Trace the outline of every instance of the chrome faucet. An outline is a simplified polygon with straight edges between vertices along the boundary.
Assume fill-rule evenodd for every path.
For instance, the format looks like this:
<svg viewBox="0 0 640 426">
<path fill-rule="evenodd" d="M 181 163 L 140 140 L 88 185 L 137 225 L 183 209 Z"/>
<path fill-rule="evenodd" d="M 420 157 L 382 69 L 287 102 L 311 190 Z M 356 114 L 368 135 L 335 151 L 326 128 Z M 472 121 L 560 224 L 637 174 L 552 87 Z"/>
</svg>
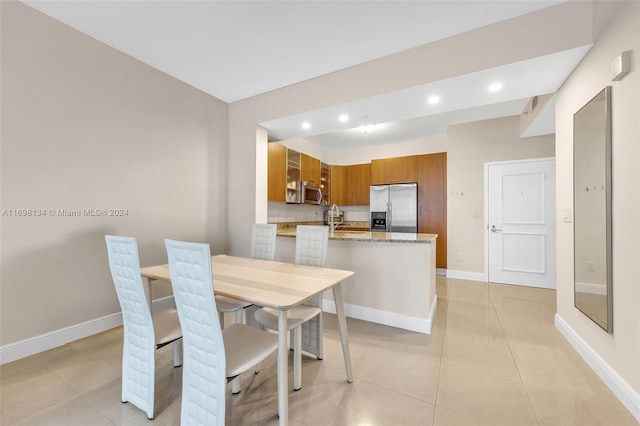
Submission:
<svg viewBox="0 0 640 426">
<path fill-rule="evenodd" d="M 333 204 L 331 207 L 329 215 L 329 221 L 330 229 L 332 232 L 336 230 L 335 229 L 336 225 L 334 221 L 334 218 L 339 217 L 340 212 L 338 207 L 337 204 Z M 335 215 L 334 212 L 334 207 L 335 209 Z"/>
</svg>

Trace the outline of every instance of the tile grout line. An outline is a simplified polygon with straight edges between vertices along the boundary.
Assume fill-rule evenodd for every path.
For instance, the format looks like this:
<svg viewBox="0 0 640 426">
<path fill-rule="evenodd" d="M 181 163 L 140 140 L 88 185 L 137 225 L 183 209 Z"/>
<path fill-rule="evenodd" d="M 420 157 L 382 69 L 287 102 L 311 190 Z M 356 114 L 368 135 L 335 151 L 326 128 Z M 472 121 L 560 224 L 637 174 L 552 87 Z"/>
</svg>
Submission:
<svg viewBox="0 0 640 426">
<path fill-rule="evenodd" d="M 516 368 L 516 370 L 520 379 L 520 383 L 522 386 L 528 401 L 530 407 L 537 425 L 540 425 L 540 421 L 537 413 L 533 405 L 530 397 L 521 374 L 520 369 L 513 353 L 512 346 L 511 348 L 510 340 L 507 336 L 504 330 L 503 323 L 502 319 L 497 310 L 492 296 L 491 295 L 491 283 L 489 283 L 488 288 L 488 294 L 491 306 L 495 314 L 506 342 L 512 360 Z"/>
</svg>

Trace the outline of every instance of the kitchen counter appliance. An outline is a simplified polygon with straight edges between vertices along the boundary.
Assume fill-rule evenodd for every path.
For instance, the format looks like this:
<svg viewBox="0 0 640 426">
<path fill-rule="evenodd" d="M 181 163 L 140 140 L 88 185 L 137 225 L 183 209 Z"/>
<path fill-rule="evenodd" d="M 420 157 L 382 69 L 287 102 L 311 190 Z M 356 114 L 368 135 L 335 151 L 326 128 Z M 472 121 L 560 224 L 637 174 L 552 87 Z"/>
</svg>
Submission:
<svg viewBox="0 0 640 426">
<path fill-rule="evenodd" d="M 375 185 L 370 187 L 370 231 L 417 233 L 417 183 L 409 183 L 405 184 Z"/>
<path fill-rule="evenodd" d="M 287 204 L 304 204 L 323 205 L 323 200 L 322 187 L 314 182 L 312 181 L 295 181 L 288 184 L 287 187 L 286 200 Z"/>
<path fill-rule="evenodd" d="M 344 212 L 340 211 L 337 215 L 334 211 L 333 219 L 333 223 L 337 225 L 340 225 L 344 223 Z M 331 217 L 332 215 L 331 210 L 328 210 L 324 212 L 324 224 L 328 226 L 331 222 Z"/>
</svg>

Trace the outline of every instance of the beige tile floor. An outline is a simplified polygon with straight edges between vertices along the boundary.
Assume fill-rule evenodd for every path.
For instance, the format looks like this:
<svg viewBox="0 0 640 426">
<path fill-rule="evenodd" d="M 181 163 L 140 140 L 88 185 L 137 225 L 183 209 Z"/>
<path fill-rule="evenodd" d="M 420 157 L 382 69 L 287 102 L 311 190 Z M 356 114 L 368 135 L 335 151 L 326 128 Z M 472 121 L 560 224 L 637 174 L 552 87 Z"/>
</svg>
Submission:
<svg viewBox="0 0 640 426">
<path fill-rule="evenodd" d="M 292 425 L 508 425 L 634 425 L 638 424 L 554 327 L 555 292 L 551 290 L 463 281 L 438 277 L 438 310 L 431 336 L 357 320 L 348 320 L 354 379 L 351 385 L 346 380 L 335 315 L 325 314 L 325 355 L 322 361 L 305 357 L 303 363 L 303 389 L 290 394 L 290 420 Z M 120 381 L 122 328 L 112 330 L 0 367 L 1 425 L 179 425 L 182 370 L 172 368 L 172 349 L 168 348 L 157 351 L 156 418 L 151 423 L 140 409 L 120 402 Z M 243 392 L 227 396 L 227 425 L 277 425 L 276 406 L 275 356 L 262 364 L 260 374 L 248 373 L 242 376 Z"/>
</svg>

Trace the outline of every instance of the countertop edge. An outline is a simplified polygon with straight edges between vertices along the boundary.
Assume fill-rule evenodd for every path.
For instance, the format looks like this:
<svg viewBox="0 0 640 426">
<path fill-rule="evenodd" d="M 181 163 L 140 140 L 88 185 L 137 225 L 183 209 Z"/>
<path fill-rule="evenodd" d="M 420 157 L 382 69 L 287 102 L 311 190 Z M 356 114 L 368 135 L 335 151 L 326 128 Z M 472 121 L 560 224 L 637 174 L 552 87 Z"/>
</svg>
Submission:
<svg viewBox="0 0 640 426">
<path fill-rule="evenodd" d="M 336 231 L 329 233 L 329 240 L 346 241 L 373 242 L 378 242 L 382 243 L 386 242 L 397 243 L 417 243 L 421 244 L 428 243 L 434 243 L 437 239 L 437 234 L 414 233 L 395 233 L 358 231 L 360 232 L 346 232 Z M 295 230 L 290 231 L 278 231 L 277 236 L 283 237 L 296 238 Z"/>
</svg>

